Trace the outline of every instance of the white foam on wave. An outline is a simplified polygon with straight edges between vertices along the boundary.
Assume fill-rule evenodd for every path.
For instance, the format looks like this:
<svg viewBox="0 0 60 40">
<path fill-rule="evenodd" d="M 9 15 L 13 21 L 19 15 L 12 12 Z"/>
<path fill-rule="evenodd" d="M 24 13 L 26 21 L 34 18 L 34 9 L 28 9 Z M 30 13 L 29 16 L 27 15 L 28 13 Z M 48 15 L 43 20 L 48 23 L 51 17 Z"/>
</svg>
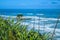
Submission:
<svg viewBox="0 0 60 40">
<path fill-rule="evenodd" d="M 44 30 L 43 28 L 45 27 L 45 31 L 49 32 L 53 32 L 54 28 L 50 28 L 50 27 L 55 25 L 55 22 L 53 25 L 52 23 L 43 25 L 34 24 L 26 22 L 25 22 L 22 24 L 28 25 L 30 25 L 28 26 L 32 28 L 34 25 L 35 29 L 39 29 L 38 28 L 40 25 L 40 30 Z M 33 22 L 38 23 L 39 21 L 38 20 L 40 19 L 40 22 L 45 22 L 43 21 L 47 22 L 45 21 L 49 22 L 49 20 L 52 21 L 56 21 L 58 19 L 56 18 L 46 18 L 34 16 L 23 16 L 23 18 L 27 18 L 36 19 L 35 21 L 30 21 Z M 60 36 L 60 34 L 59 34 L 60 32 L 60 29 L 56 29 L 56 31 L 55 30 L 57 37 L 59 35 Z M 4 15 L 0 15 L 0 16 L 5 17 L 17 18 L 15 17 L 17 16 L 12 16 Z M 58 32 L 59 32 L 58 34 L 57 32 Z M 59 20 L 60 22 L 60 19 Z"/>
<path fill-rule="evenodd" d="M 56 21 L 58 19 L 56 18 L 46 18 L 34 16 L 24 16 L 21 18 L 29 18 L 36 19 L 40 19 L 44 21 L 45 20 L 49 20 Z M 0 15 L 0 16 L 5 17 L 17 18 L 15 17 L 17 16 L 12 16 L 4 15 Z M 59 20 L 60 20 L 60 19 L 59 18 Z"/>
</svg>

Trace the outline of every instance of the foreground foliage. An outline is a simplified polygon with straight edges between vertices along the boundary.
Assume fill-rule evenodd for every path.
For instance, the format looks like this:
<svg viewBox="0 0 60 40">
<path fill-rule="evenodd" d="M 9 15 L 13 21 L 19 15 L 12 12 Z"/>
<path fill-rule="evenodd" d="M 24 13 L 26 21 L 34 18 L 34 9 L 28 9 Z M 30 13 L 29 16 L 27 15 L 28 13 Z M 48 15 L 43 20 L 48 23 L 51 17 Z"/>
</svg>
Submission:
<svg viewBox="0 0 60 40">
<path fill-rule="evenodd" d="M 15 23 L 14 19 L 9 20 L 11 19 L 3 19 L 1 16 L 0 18 L 0 40 L 47 40 L 47 37 L 49 37 L 45 34 L 43 35 L 33 30 L 28 31 L 27 28 L 27 26 L 25 25 L 21 25 L 20 22 L 22 21 L 16 21 Z"/>
</svg>

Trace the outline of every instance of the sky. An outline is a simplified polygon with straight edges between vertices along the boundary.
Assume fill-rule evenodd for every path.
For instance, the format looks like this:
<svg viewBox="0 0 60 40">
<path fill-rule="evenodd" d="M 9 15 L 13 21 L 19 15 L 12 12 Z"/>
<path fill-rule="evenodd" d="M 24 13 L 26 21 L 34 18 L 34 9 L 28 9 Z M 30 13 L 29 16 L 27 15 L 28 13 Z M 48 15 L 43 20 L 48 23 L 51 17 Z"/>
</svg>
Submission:
<svg viewBox="0 0 60 40">
<path fill-rule="evenodd" d="M 0 9 L 60 9 L 60 0 L 0 0 Z"/>
</svg>

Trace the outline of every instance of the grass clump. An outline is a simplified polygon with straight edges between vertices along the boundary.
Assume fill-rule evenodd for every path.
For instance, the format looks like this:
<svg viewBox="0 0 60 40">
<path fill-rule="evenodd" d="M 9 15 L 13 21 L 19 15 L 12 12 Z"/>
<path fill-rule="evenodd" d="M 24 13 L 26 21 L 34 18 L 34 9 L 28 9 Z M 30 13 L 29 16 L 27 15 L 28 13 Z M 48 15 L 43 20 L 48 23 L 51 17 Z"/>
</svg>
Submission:
<svg viewBox="0 0 60 40">
<path fill-rule="evenodd" d="M 13 18 L 11 21 L 10 19 L 3 19 L 1 16 L 0 18 L 0 40 L 47 40 L 47 37 L 49 36 L 43 35 L 42 35 L 39 33 L 33 30 L 28 31 L 27 28 L 27 26 L 26 25 L 22 25 L 21 26 L 20 21 L 16 20 L 18 21 L 16 23 Z"/>
</svg>

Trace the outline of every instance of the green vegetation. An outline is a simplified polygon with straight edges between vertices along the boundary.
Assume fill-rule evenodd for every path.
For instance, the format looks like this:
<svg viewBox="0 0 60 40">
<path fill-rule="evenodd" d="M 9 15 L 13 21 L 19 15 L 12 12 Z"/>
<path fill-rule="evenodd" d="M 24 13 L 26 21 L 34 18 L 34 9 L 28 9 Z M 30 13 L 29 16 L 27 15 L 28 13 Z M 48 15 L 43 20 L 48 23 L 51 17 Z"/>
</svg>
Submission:
<svg viewBox="0 0 60 40">
<path fill-rule="evenodd" d="M 47 40 L 48 38 L 47 39 L 48 35 L 46 34 L 43 35 L 41 34 L 36 31 L 32 30 L 28 31 L 27 28 L 27 27 L 28 26 L 24 25 L 19 24 L 21 23 L 21 20 L 16 20 L 17 22 L 14 21 L 14 19 L 9 20 L 11 19 L 3 19 L 1 16 L 0 19 L 0 40 Z M 17 16 L 19 17 L 19 15 Z M 18 19 L 19 19 L 20 18 L 18 18 Z"/>
</svg>

